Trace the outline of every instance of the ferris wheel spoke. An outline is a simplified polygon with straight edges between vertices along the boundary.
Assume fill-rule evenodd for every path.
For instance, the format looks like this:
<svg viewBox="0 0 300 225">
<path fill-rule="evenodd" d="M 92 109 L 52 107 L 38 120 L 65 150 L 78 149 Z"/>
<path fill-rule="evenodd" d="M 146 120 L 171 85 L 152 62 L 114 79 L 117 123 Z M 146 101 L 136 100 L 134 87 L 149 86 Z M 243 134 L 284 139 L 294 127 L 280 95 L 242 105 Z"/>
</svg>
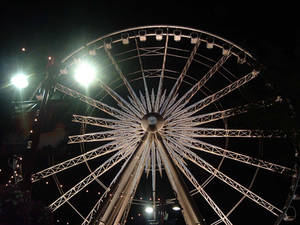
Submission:
<svg viewBox="0 0 300 225">
<path fill-rule="evenodd" d="M 149 111 L 147 112 L 151 112 L 152 111 L 151 106 L 150 97 L 148 88 L 145 76 L 145 74 L 142 61 L 141 57 L 140 50 L 137 40 L 136 36 L 135 39 L 135 43 L 138 56 L 140 66 L 142 75 L 143 81 L 145 92 L 147 107 L 145 106 L 143 107 Z M 140 94 L 142 97 L 141 93 Z"/>
<path fill-rule="evenodd" d="M 145 98 L 140 90 L 139 89 L 139 93 L 141 101 L 145 109 L 149 109 L 148 108 Z M 148 112 L 149 112 L 149 111 L 148 110 Z"/>
<path fill-rule="evenodd" d="M 190 100 L 205 84 L 223 65 L 231 55 L 231 53 L 228 53 L 220 58 L 220 60 L 216 62 L 204 76 L 185 94 L 172 106 L 167 110 L 166 115 L 166 116 L 173 112 L 181 103 L 183 105 L 180 107 L 184 107 Z"/>
<path fill-rule="evenodd" d="M 56 89 L 63 93 L 81 101 L 101 110 L 101 111 L 105 112 L 110 115 L 121 120 L 125 120 L 126 118 L 132 121 L 134 121 L 137 119 L 136 118 L 126 113 L 107 105 L 107 104 L 101 102 L 90 97 L 86 96 L 79 92 L 64 86 L 62 84 L 56 83 L 55 89 Z"/>
<path fill-rule="evenodd" d="M 152 87 L 151 96 L 151 101 L 152 109 L 154 110 L 155 101 L 155 97 L 154 90 Z"/>
<path fill-rule="evenodd" d="M 184 135 L 191 137 L 208 137 L 206 138 L 213 137 L 229 137 L 234 138 L 232 137 L 241 138 L 286 138 L 287 134 L 281 130 L 258 130 L 236 129 L 227 129 L 209 128 L 187 127 L 182 127 L 178 132 L 178 128 L 174 127 L 173 129 L 172 127 L 168 129 L 179 134 Z"/>
<path fill-rule="evenodd" d="M 294 169 L 289 168 L 284 166 L 269 162 L 259 159 L 242 154 L 230 151 L 214 145 L 198 140 L 181 135 L 177 135 L 178 139 L 178 142 L 187 147 L 206 152 L 216 155 L 234 160 L 243 163 L 264 169 L 274 172 L 287 175 L 291 175 L 295 172 Z"/>
<path fill-rule="evenodd" d="M 120 141 L 122 140 L 114 141 L 96 148 L 85 153 L 72 158 L 45 169 L 33 174 L 31 178 L 32 182 L 36 182 L 40 180 L 58 173 L 68 169 L 85 162 L 99 157 L 119 150 L 121 149 L 125 149 L 131 146 L 132 145 L 134 145 L 139 141 L 136 139 L 132 140 L 126 140 Z"/>
<path fill-rule="evenodd" d="M 104 49 L 107 55 L 111 61 L 115 68 L 118 73 L 123 81 L 129 93 L 132 98 L 140 108 L 141 112 L 142 111 L 146 109 L 143 109 L 143 106 L 130 84 L 127 80 L 125 76 L 121 70 L 118 64 L 111 53 L 109 49 L 104 44 Z"/>
<path fill-rule="evenodd" d="M 137 110 L 123 98 L 117 93 L 105 84 L 100 80 L 99 79 L 100 86 L 116 101 L 121 108 L 129 114 L 130 114 L 135 117 L 137 118 L 135 119 L 141 118 L 142 114 Z"/>
<path fill-rule="evenodd" d="M 114 179 L 105 191 L 100 198 L 93 207 L 91 211 L 89 213 L 84 219 L 81 225 L 89 225 L 94 217 L 95 217 L 98 212 L 100 208 L 102 202 L 103 204 L 104 200 L 104 197 L 105 199 L 107 195 L 111 189 L 113 184 L 115 181 L 115 179 Z M 119 173 L 116 177 L 117 179 L 118 177 Z M 126 160 L 126 161 L 127 162 L 129 159 Z"/>
<path fill-rule="evenodd" d="M 168 90 L 165 89 L 161 97 L 160 101 L 159 108 L 161 108 L 165 100 L 166 95 L 166 91 Z"/>
<path fill-rule="evenodd" d="M 219 217 L 226 225 L 232 225 L 232 223 L 231 222 L 223 212 L 217 205 L 213 200 L 206 192 L 198 182 L 196 178 L 193 175 L 188 169 L 182 161 L 181 162 L 177 156 L 176 158 L 176 154 L 173 149 L 173 148 L 170 147 L 166 141 L 163 141 L 167 148 L 168 152 L 175 163 L 180 170 L 184 175 L 191 183 L 197 190 L 205 200 Z"/>
<path fill-rule="evenodd" d="M 219 99 L 223 97 L 240 87 L 244 85 L 253 79 L 258 76 L 259 72 L 255 70 L 253 70 L 253 71 L 236 81 L 217 92 L 183 109 L 181 108 L 183 108 L 185 104 L 183 104 L 173 111 L 172 115 L 168 118 L 167 119 L 166 121 L 170 121 L 170 120 L 183 114 L 189 112 L 193 114 L 194 114 L 212 103 Z"/>
<path fill-rule="evenodd" d="M 77 115 L 73 115 L 72 122 L 75 122 L 97 126 L 112 129 L 128 128 L 128 127 L 132 128 L 132 127 L 136 128 L 140 127 L 140 125 L 134 122 L 128 121 L 127 122 L 125 121 L 109 119 L 96 117 L 88 116 Z"/>
<path fill-rule="evenodd" d="M 171 127 L 177 125 L 179 128 L 184 126 L 185 127 L 197 126 L 219 120 L 232 117 L 241 114 L 249 112 L 249 110 L 264 108 L 267 108 L 281 102 L 281 98 L 282 97 L 278 96 L 277 97 L 273 99 L 261 100 L 257 102 L 249 103 L 244 105 L 238 106 L 220 111 L 217 111 L 205 114 L 201 114 L 196 116 L 188 117 L 190 116 L 183 117 L 185 118 L 176 119 L 168 123 L 168 127 Z"/>
<path fill-rule="evenodd" d="M 59 181 L 57 177 L 58 176 L 53 176 L 54 181 L 58 190 L 61 195 L 64 193 L 61 187 L 60 186 Z M 80 216 L 83 220 L 84 218 L 84 217 L 79 211 L 71 202 L 67 201 L 67 204 Z"/>
<path fill-rule="evenodd" d="M 239 201 L 235 204 L 231 210 L 227 212 L 227 216 L 231 215 L 246 197 L 247 196 L 242 196 Z M 254 183 L 255 179 L 256 176 L 259 170 L 259 168 L 256 168 L 254 177 L 253 177 L 249 186 L 248 185 L 248 189 L 251 189 Z M 220 220 L 218 220 L 211 224 L 212 225 L 217 225 L 223 222 Z M 214 175 L 212 175 L 210 176 L 214 177 Z"/>
<path fill-rule="evenodd" d="M 169 102 L 169 105 L 173 105 L 175 101 L 176 101 L 179 94 L 177 94 L 174 96 L 173 97 Z M 160 113 L 162 114 L 161 110 Z"/>
<path fill-rule="evenodd" d="M 166 37 L 164 51 L 163 61 L 162 68 L 160 76 L 158 89 L 156 99 L 154 108 L 154 112 L 158 112 L 161 97 L 162 87 L 163 89 L 164 76 L 166 64 L 167 53 L 168 45 L 169 36 L 167 32 Z"/>
<path fill-rule="evenodd" d="M 248 108 L 248 103 L 247 105 L 236 107 L 220 111 L 213 112 L 211 113 L 203 114 L 191 117 L 187 117 L 178 121 L 176 120 L 170 122 L 169 125 L 169 126 L 173 126 L 177 124 L 183 124 L 186 126 L 197 126 L 215 121 L 223 119 L 228 118 L 241 114 L 248 112 L 249 106 Z"/>
<path fill-rule="evenodd" d="M 56 210 L 66 202 L 78 193 L 96 179 L 103 174 L 119 163 L 121 161 L 129 157 L 130 157 L 133 148 L 132 147 L 126 151 L 122 151 L 117 153 L 108 159 L 89 175 L 66 192 L 52 203 L 48 207 L 52 212 Z"/>
<path fill-rule="evenodd" d="M 181 73 L 176 81 L 175 85 L 172 87 L 171 91 L 168 96 L 162 107 L 160 112 L 163 114 L 164 113 L 167 106 L 171 105 L 170 102 L 170 101 L 177 93 L 186 74 L 191 64 L 198 49 L 200 45 L 201 41 L 199 38 L 198 40 L 189 56 L 188 60 L 187 60 L 185 65 L 181 72 Z"/>
<path fill-rule="evenodd" d="M 282 212 L 283 211 L 279 209 L 259 196 L 237 182 L 214 167 L 187 148 L 184 147 L 180 149 L 177 149 L 177 151 L 184 151 L 187 156 L 187 159 L 194 163 L 211 174 L 215 176 L 222 181 L 236 190 L 256 203 L 269 211 L 273 214 L 277 216 L 279 216 Z"/>
<path fill-rule="evenodd" d="M 132 137 L 133 134 L 137 135 L 137 137 L 142 136 L 140 135 L 144 132 L 143 131 L 137 132 L 136 129 L 132 129 L 128 128 L 129 129 L 122 129 L 106 131 L 91 133 L 84 134 L 80 135 L 75 135 L 69 136 L 68 144 L 80 143 L 93 142 L 108 141 L 113 140 L 117 140 L 123 138 L 128 138 Z"/>
<path fill-rule="evenodd" d="M 141 116 L 146 114 L 146 110 L 145 110 L 147 107 L 146 108 L 142 100 L 143 99 L 140 99 L 143 106 L 142 112 L 138 112 L 138 109 L 139 111 L 139 106 L 135 104 L 137 103 L 129 96 L 126 97 L 129 99 L 129 100 L 132 106 L 134 111 L 137 111 L 139 115 L 138 119 L 139 117 L 139 119 L 143 117 Z"/>
</svg>

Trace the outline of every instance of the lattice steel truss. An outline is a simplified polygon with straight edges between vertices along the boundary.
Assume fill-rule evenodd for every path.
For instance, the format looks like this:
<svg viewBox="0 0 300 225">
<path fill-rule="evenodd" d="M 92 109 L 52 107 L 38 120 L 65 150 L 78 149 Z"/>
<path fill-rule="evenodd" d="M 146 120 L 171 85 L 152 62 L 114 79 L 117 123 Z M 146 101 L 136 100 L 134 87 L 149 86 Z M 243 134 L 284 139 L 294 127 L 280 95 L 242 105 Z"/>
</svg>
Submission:
<svg viewBox="0 0 300 225">
<path fill-rule="evenodd" d="M 295 183 L 299 178 L 297 165 L 292 163 L 280 163 L 266 160 L 259 155 L 254 157 L 236 150 L 229 150 L 228 142 L 233 139 L 262 140 L 289 140 L 291 132 L 265 127 L 263 129 L 229 128 L 228 121 L 244 116 L 256 110 L 267 110 L 284 104 L 282 97 L 269 98 L 269 100 L 244 101 L 237 106 L 236 94 L 255 88 L 254 82 L 261 72 L 255 59 L 247 52 L 233 43 L 218 36 L 200 30 L 175 26 L 146 26 L 125 30 L 107 35 L 89 43 L 69 56 L 62 62 L 65 67 L 62 71 L 64 77 L 74 66 L 88 58 L 101 61 L 103 68 L 101 73 L 113 77 L 108 81 L 99 76 L 94 86 L 100 87 L 101 92 L 91 90 L 89 94 L 85 94 L 76 87 L 70 87 L 63 80 L 56 83 L 55 90 L 90 107 L 86 115 L 74 114 L 72 121 L 82 125 L 81 134 L 69 136 L 68 144 L 79 144 L 87 150 L 79 155 L 32 174 L 32 182 L 57 174 L 80 164 L 96 159 L 100 162 L 97 168 L 67 191 L 49 205 L 51 211 L 57 210 L 90 184 L 123 161 L 122 167 L 110 181 L 105 190 L 83 220 L 82 224 L 116 225 L 125 223 L 143 172 L 151 177 L 152 203 L 154 210 L 153 220 L 157 219 L 159 207 L 157 200 L 157 172 L 162 177 L 165 173 L 183 210 L 183 216 L 187 225 L 208 224 L 207 216 L 199 212 L 193 198 L 196 193 L 200 194 L 211 209 L 216 221 L 211 224 L 234 224 L 229 216 L 246 197 L 279 219 L 274 224 L 279 224 L 286 214 L 292 198 L 289 194 L 285 205 L 277 206 L 255 193 L 251 188 L 241 184 L 222 171 L 223 162 L 237 162 L 245 167 L 249 165 L 292 180 L 290 193 L 295 192 Z M 228 213 L 222 210 L 222 204 L 217 204 L 208 190 L 209 184 L 215 177 L 242 195 L 241 199 Z M 210 176 L 204 183 L 200 182 L 191 164 L 201 169 Z M 219 166 L 214 166 L 202 157 L 204 152 L 218 161 Z M 210 139 L 225 139 L 225 146 L 221 147 L 219 142 L 211 144 Z M 88 149 L 89 144 L 98 144 L 99 148 Z M 208 51 L 213 51 L 210 57 L 204 54 Z M 108 155 L 105 160 L 100 161 L 104 155 Z M 240 69 L 232 71 L 231 67 Z M 183 183 L 190 181 L 189 186 Z M 225 110 L 222 106 L 224 100 Z M 188 190 L 192 186 L 194 190 Z M 179 174 L 184 175 L 184 179 Z"/>
</svg>

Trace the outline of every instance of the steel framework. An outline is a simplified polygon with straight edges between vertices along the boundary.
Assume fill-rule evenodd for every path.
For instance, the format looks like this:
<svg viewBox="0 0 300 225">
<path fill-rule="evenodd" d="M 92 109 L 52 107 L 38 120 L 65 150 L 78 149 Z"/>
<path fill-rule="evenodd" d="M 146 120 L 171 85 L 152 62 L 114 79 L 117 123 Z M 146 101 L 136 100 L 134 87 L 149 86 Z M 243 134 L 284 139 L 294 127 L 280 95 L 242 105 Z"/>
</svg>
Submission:
<svg viewBox="0 0 300 225">
<path fill-rule="evenodd" d="M 165 174 L 182 209 L 182 214 L 187 225 L 202 224 L 236 224 L 235 219 L 229 217 L 245 198 L 252 200 L 259 209 L 268 211 L 277 218 L 277 225 L 284 218 L 291 203 L 291 195 L 286 196 L 286 205 L 277 205 L 275 200 L 268 201 L 263 197 L 222 171 L 223 162 L 237 162 L 246 167 L 250 165 L 258 170 L 266 170 L 266 174 L 274 174 L 292 180 L 291 186 L 284 187 L 293 192 L 297 188 L 293 185 L 299 178 L 299 167 L 293 162 L 267 160 L 260 156 L 253 157 L 246 153 L 239 153 L 239 149 L 230 151 L 228 143 L 233 139 L 280 141 L 285 142 L 290 140 L 290 133 L 280 128 L 272 129 L 268 127 L 251 129 L 238 127 L 229 129 L 229 122 L 241 116 L 247 116 L 253 111 L 269 109 L 276 105 L 283 105 L 281 96 L 264 100 L 257 98 L 252 104 L 240 94 L 242 101 L 232 98 L 228 101 L 231 95 L 246 91 L 252 91 L 258 76 L 262 73 L 252 55 L 232 42 L 213 34 L 199 30 L 185 27 L 160 25 L 133 28 L 109 34 L 87 44 L 64 59 L 62 63 L 64 68 L 61 72 L 61 77 L 69 75 L 75 65 L 91 57 L 97 62 L 102 61 L 101 74 L 108 74 L 110 78 L 106 80 L 99 77 L 87 95 L 76 86 L 70 87 L 63 79 L 59 79 L 54 88 L 60 93 L 89 106 L 86 115 L 73 114 L 72 121 L 82 126 L 80 134 L 68 136 L 68 144 L 79 144 L 84 151 L 74 157 L 32 174 L 31 179 L 33 183 L 53 175 L 62 174 L 67 170 L 84 163 L 88 166 L 90 173 L 49 205 L 49 209 L 54 212 L 93 182 L 100 179 L 104 173 L 114 171 L 118 164 L 124 162 L 107 184 L 104 191 L 94 203 L 88 214 L 83 216 L 76 210 L 83 220 L 82 224 L 114 225 L 125 224 L 144 170 L 147 177 L 151 176 L 151 203 L 154 209 L 153 219 L 157 221 L 159 210 L 158 197 L 157 172 L 161 177 Z M 209 183 L 216 178 L 229 186 L 239 194 L 240 201 L 231 204 L 229 213 L 225 211 L 222 201 L 217 202 L 210 190 Z M 201 206 L 193 197 L 197 192 L 211 210 L 211 215 L 205 215 L 201 210 Z M 202 158 L 203 152 L 218 161 L 218 168 Z M 210 176 L 203 184 L 197 173 L 199 169 Z M 220 142 L 212 143 L 207 140 L 225 140 L 224 147 L 219 146 Z M 98 166 L 93 169 L 89 165 L 90 160 L 98 161 Z M 99 145 L 91 150 L 87 149 L 90 144 Z M 297 150 L 291 154 L 298 157 Z M 192 167 L 190 163 L 196 166 L 197 170 Z M 99 86 L 102 91 L 96 90 Z"/>
</svg>

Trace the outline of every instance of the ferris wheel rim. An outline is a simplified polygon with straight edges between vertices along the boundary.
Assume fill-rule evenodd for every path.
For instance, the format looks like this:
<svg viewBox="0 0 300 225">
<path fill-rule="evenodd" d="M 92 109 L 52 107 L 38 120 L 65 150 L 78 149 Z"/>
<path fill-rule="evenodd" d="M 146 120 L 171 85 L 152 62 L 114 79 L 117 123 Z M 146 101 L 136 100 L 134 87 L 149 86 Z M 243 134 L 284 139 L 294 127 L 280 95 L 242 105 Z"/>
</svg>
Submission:
<svg viewBox="0 0 300 225">
<path fill-rule="evenodd" d="M 152 25 L 154 26 L 144 26 L 133 28 L 131 28 L 116 32 L 106 35 L 89 43 L 85 46 L 81 48 L 74 52 L 66 58 L 63 61 L 64 64 L 69 59 L 75 55 L 86 47 L 90 46 L 99 41 L 101 41 L 108 37 L 115 35 L 122 34 L 120 33 L 131 31 L 142 29 L 151 28 L 169 28 L 188 29 L 192 29 L 192 31 L 195 31 L 205 33 L 209 35 L 211 35 L 217 38 L 219 38 L 220 37 L 216 35 L 212 35 L 211 33 L 200 31 L 202 30 L 196 30 L 196 29 L 179 26 L 158 25 L 157 25 Z M 231 42 L 227 41 L 227 40 L 222 38 L 221 40 L 226 42 L 229 43 L 233 44 L 233 45 L 246 53 L 243 49 L 238 47 L 234 44 Z M 255 60 L 250 54 L 248 56 Z M 283 211 L 282 214 L 284 213 Z M 158 77 L 159 79 L 159 76 Z"/>
<path fill-rule="evenodd" d="M 133 27 L 121 30 L 116 31 L 102 36 L 94 40 L 87 43 L 76 50 L 75 50 L 63 59 L 61 61 L 62 65 L 63 64 L 78 53 L 79 52 L 98 42 L 102 41 L 109 37 L 128 32 L 133 31 L 137 31 L 145 29 L 162 28 L 180 29 L 189 30 L 189 31 L 207 35 L 220 40 L 223 42 L 227 43 L 231 46 L 233 46 L 239 50 L 240 51 L 244 53 L 249 57 L 256 61 L 256 60 L 249 51 L 247 51 L 239 45 L 231 41 L 213 33 L 203 30 L 190 27 L 186 26 L 170 25 L 162 24 L 160 25 L 147 25 L 135 27 Z"/>
</svg>

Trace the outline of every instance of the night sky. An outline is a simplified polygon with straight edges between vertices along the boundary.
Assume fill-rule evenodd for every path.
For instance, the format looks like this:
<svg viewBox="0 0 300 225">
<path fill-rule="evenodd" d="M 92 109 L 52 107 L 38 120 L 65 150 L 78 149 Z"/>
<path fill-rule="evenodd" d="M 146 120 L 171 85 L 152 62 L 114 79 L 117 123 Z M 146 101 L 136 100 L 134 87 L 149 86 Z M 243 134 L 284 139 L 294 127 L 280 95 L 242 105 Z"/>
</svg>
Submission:
<svg viewBox="0 0 300 225">
<path fill-rule="evenodd" d="M 296 11 L 296 7 L 292 4 L 272 3 L 272 5 L 261 5 L 248 2 L 242 2 L 237 4 L 229 3 L 214 4 L 203 1 L 196 6 L 195 2 L 162 4 L 158 1 L 137 2 L 133 1 L 121 1 L 117 2 L 109 1 L 102 2 L 96 1 L 83 2 L 75 1 L 70 4 L 49 2 L 45 3 L 28 4 L 23 3 L 1 6 L 1 49 L 0 53 L 1 59 L 1 79 L 2 83 L 8 80 L 17 67 L 23 65 L 28 55 L 30 55 L 30 63 L 37 67 L 43 64 L 42 58 L 51 55 L 60 59 L 84 44 L 102 35 L 125 28 L 143 25 L 158 24 L 172 24 L 193 27 L 214 33 L 234 42 L 250 52 L 267 68 L 268 73 L 280 90 L 293 98 L 299 87 L 297 76 L 297 59 L 299 59 L 299 28 Z M 24 54 L 19 50 L 24 47 L 29 51 Z"/>
<path fill-rule="evenodd" d="M 255 4 L 251 1 L 241 1 L 237 4 L 229 3 L 211 3 L 211 1 L 174 1 L 100 1 L 73 1 L 67 4 L 62 2 L 46 1 L 39 3 L 2 4 L 0 10 L 1 39 L 0 46 L 0 112 L 1 120 L 0 141 L 2 142 L 7 131 L 11 129 L 11 101 L 19 96 L 12 88 L 7 85 L 12 74 L 21 68 L 26 68 L 37 73 L 41 72 L 46 67 L 48 55 L 60 60 L 86 43 L 108 33 L 135 26 L 162 24 L 178 25 L 192 27 L 213 33 L 225 38 L 239 45 L 252 53 L 265 68 L 265 75 L 273 84 L 279 95 L 284 95 L 290 99 L 296 111 L 300 112 L 300 81 L 298 68 L 300 59 L 300 27 L 296 4 L 291 3 L 283 5 L 284 1 L 276 1 L 269 5 Z M 26 48 L 26 52 L 21 51 L 22 47 Z M 1 159 L 1 164 L 7 161 Z M 297 126 L 299 129 L 299 118 Z"/>
</svg>

